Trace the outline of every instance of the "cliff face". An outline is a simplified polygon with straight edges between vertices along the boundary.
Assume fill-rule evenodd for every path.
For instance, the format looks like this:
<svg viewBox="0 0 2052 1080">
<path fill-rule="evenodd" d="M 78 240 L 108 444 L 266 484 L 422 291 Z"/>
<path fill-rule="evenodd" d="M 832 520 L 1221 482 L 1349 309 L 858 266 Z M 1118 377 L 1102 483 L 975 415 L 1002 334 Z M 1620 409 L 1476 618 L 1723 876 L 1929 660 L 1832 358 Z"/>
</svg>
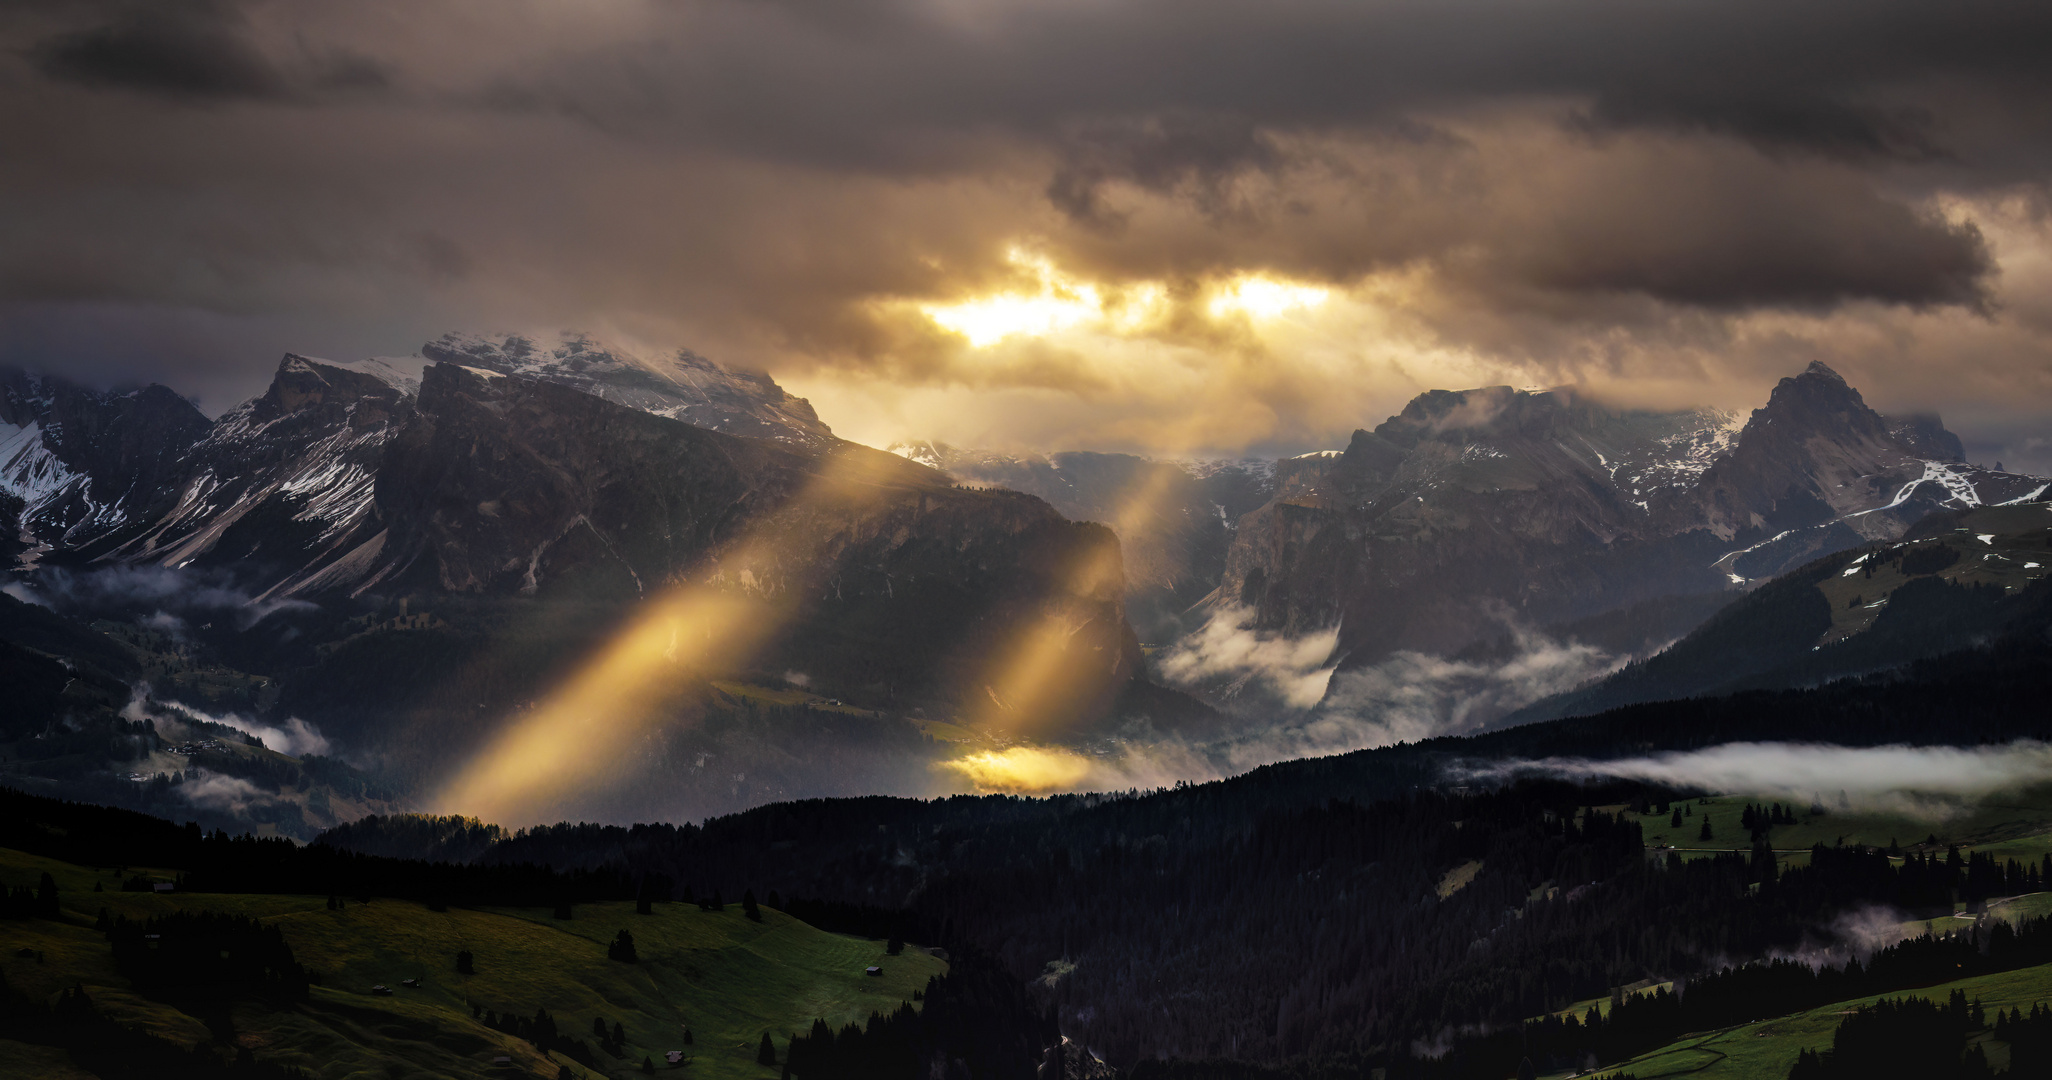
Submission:
<svg viewBox="0 0 2052 1080">
<path fill-rule="evenodd" d="M 1504 387 L 1425 393 L 1373 431 L 1357 431 L 1345 452 L 1325 467 L 1291 469 L 1271 503 L 1242 521 L 1213 604 L 1251 607 L 1255 626 L 1300 634 L 1338 625 L 1342 668 L 1374 663 L 1397 648 L 1450 655 L 1500 637 L 1509 624 L 1540 627 L 1616 612 L 1646 601 L 1739 588 L 1831 551 L 1894 536 L 1930 510 L 2018 497 L 2038 481 L 1974 468 L 1957 461 L 1957 441 L 1928 417 L 1891 421 L 1874 412 L 1829 367 L 1816 366 L 1779 384 L 1767 405 L 1745 420 L 1714 411 L 1654 413 L 1614 409 L 1564 391 L 1529 393 Z"/>
<path fill-rule="evenodd" d="M 192 403 L 159 384 L 132 391 L 98 391 L 48 376 L 0 368 L 0 519 L 12 554 L 62 554 L 90 546 L 144 516 L 148 504 L 179 474 L 182 452 L 207 432 L 208 420 Z"/>
</svg>

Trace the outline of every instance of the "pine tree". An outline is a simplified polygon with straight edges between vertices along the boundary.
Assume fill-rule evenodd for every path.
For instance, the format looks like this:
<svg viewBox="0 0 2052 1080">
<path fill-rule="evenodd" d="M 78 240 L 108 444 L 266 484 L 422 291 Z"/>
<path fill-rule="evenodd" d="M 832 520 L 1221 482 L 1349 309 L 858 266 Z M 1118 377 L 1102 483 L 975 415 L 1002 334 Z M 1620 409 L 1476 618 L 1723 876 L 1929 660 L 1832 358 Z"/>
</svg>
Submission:
<svg viewBox="0 0 2052 1080">
<path fill-rule="evenodd" d="M 752 890 L 743 892 L 742 906 L 745 917 L 753 921 L 762 922 L 762 917 L 757 902 Z"/>
<path fill-rule="evenodd" d="M 1713 835 L 1711 823 L 1707 815 L 1702 821 L 1699 832 L 1698 839 L 1701 841 L 1708 841 L 1713 839 Z"/>
<path fill-rule="evenodd" d="M 468 949 L 457 952 L 456 959 L 456 970 L 461 974 L 475 974 L 473 955 Z"/>
<path fill-rule="evenodd" d="M 616 1021 L 612 1030 L 612 1040 L 616 1045 L 625 1046 L 625 1037 L 624 1028 L 621 1023 Z"/>
<path fill-rule="evenodd" d="M 758 1055 L 758 1063 L 765 1065 L 777 1065 L 777 1056 L 769 1033 L 765 1031 L 762 1037 Z"/>
</svg>

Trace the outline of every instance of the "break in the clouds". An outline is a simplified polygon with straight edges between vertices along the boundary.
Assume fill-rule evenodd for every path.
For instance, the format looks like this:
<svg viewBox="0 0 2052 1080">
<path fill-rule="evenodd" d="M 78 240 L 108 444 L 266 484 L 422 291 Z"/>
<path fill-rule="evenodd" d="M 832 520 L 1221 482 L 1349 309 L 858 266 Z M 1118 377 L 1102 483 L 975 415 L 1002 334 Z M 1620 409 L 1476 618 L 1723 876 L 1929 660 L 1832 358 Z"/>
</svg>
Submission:
<svg viewBox="0 0 2052 1080">
<path fill-rule="evenodd" d="M 1427 386 L 1575 381 L 1633 402 L 1753 404 L 1776 377 L 1824 358 L 1885 407 L 1942 407 L 1999 450 L 2025 441 L 2052 398 L 2052 228 L 2045 188 L 2052 157 L 2052 8 L 2003 2 L 1611 3 L 1144 0 L 1124 4 L 871 0 L 354 3 L 104 0 L 0 7 L 0 221 L 0 357 L 102 378 L 157 378 L 227 406 L 288 350 L 344 356 L 402 354 L 447 329 L 557 325 L 680 345 L 776 373 L 854 438 L 1165 449 L 1326 446 Z"/>
</svg>

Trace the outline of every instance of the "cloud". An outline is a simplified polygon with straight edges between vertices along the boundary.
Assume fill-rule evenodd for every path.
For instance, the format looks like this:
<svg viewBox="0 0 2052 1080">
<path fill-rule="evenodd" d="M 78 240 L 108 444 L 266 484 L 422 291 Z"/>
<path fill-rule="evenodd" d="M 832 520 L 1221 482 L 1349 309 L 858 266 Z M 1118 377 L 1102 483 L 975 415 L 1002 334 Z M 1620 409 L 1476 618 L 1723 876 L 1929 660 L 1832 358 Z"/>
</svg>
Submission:
<svg viewBox="0 0 2052 1080">
<path fill-rule="evenodd" d="M 1336 628 L 1296 637 L 1248 628 L 1255 613 L 1242 607 L 1228 606 L 1213 614 L 1200 629 L 1179 641 L 1156 660 L 1157 669 L 1169 682 L 1186 687 L 1209 686 L 1227 700 L 1238 697 L 1251 684 L 1257 684 L 1294 709 L 1309 709 L 1325 695 L 1332 672 L 1331 656 L 1338 637 Z"/>
<path fill-rule="evenodd" d="M 201 2 L 136 6 L 104 24 L 56 35 L 39 43 L 30 51 L 39 69 L 50 78 L 90 85 L 197 98 L 276 98 L 285 92 L 285 79 L 240 33 L 238 14 L 225 5 Z"/>
<path fill-rule="evenodd" d="M 1374 666 L 1338 673 L 1323 709 L 1325 729 L 1332 734 L 1347 733 L 1348 749 L 1472 732 L 1534 701 L 1584 684 L 1619 668 L 1627 658 L 1581 642 L 1562 642 L 1534 632 L 1513 628 L 1513 655 L 1501 661 L 1459 660 L 1401 651 Z"/>
<path fill-rule="evenodd" d="M 1998 746 L 1964 747 L 1891 745 L 1876 747 L 1848 747 L 1829 744 L 1739 742 L 1693 750 L 1609 760 L 1562 758 L 1501 762 L 1468 762 L 1455 774 L 1496 778 L 1532 773 L 1582 778 L 1625 778 L 1685 788 L 1803 801 L 1821 798 L 1829 805 L 1941 820 L 1986 797 L 2052 781 L 2052 745 L 2029 739 Z"/>
<path fill-rule="evenodd" d="M 0 585 L 0 593 L 27 604 L 44 607 L 51 607 L 49 600 L 32 588 L 18 581 L 9 581 Z"/>
<path fill-rule="evenodd" d="M 294 757 L 328 753 L 332 745 L 316 725 L 296 717 L 287 717 L 275 724 L 245 717 L 234 712 L 216 714 L 176 701 L 161 701 L 151 698 L 148 685 L 139 685 L 131 688 L 131 697 L 120 712 L 123 718 L 132 721 L 148 721 L 157 726 L 161 735 L 174 740 L 189 737 L 191 732 L 187 725 L 196 722 L 219 725 L 259 738 L 267 748 Z"/>
<path fill-rule="evenodd" d="M 1479 730 L 1525 704 L 1614 670 L 1624 659 L 1595 648 L 1513 629 L 1511 655 L 1494 662 L 1451 660 L 1404 651 L 1371 668 L 1338 672 L 1327 665 L 1335 637 L 1330 631 L 1295 639 L 1241 628 L 1246 612 L 1227 608 L 1162 655 L 1157 666 L 1171 681 L 1227 698 L 1247 720 L 1246 731 L 1207 743 L 1142 729 L 1087 747 L 1022 746 L 966 752 L 935 767 L 938 774 L 977 791 L 1028 793 L 1146 789 L 1221 778 L 1280 761 L 1330 755 Z"/>
<path fill-rule="evenodd" d="M 266 805 L 279 801 L 276 796 L 264 791 L 248 780 L 196 768 L 188 773 L 187 779 L 174 788 L 184 799 L 196 806 L 238 814 L 245 812 L 253 806 Z"/>
<path fill-rule="evenodd" d="M 238 585 L 231 572 L 176 569 L 148 564 L 117 566 L 81 571 L 58 567 L 41 569 L 35 580 L 35 593 L 43 604 L 65 610 L 105 613 L 130 609 L 150 609 L 142 621 L 153 628 L 178 631 L 190 621 L 187 616 L 201 617 L 216 616 L 231 619 L 238 630 L 246 630 L 281 612 L 318 610 L 318 605 L 297 599 L 259 600 Z"/>
<path fill-rule="evenodd" d="M 292 100 L 313 91 L 358 91 L 385 88 L 389 78 L 384 66 L 365 55 L 340 48 L 307 49 L 302 42 L 288 64 L 279 64 L 254 40 L 243 5 L 223 0 L 184 0 L 168 4 L 126 4 L 106 13 L 102 22 L 53 34 L 35 43 L 26 51 L 37 70 L 48 79 L 99 89 L 119 90 L 190 103 Z"/>
<path fill-rule="evenodd" d="M 297 717 L 287 717 L 276 727 L 232 713 L 217 715 L 205 714 L 174 702 L 171 707 L 182 709 L 200 718 L 234 728 L 261 739 L 267 748 L 289 756 L 297 757 L 328 754 L 331 742 L 313 724 Z"/>
<path fill-rule="evenodd" d="M 2032 276 L 2047 250 L 2043 204 L 2052 145 L 2044 55 L 2052 13 L 2031 4 L 1828 0 L 1804 5 L 1421 3 L 941 3 L 429 3 L 13 5 L 0 12 L 0 137 L 39 151 L 0 162 L 0 356 L 101 379 L 150 376 L 221 403 L 257 390 L 283 350 L 342 356 L 403 354 L 446 329 L 546 322 L 686 346 L 794 382 L 837 428 L 878 444 L 901 436 L 1143 451 L 1331 446 L 1427 386 L 1598 380 L 1704 404 L 1751 405 L 1774 379 L 1818 357 L 1857 375 L 1876 400 L 1920 392 L 1928 409 L 1980 405 L 1997 426 L 2052 401 L 2036 370 L 2052 337 Z M 1159 289 L 1160 317 L 976 347 L 918 312 L 1017 286 L 1007 254 L 1024 244 L 1106 296 Z M 1217 317 L 1206 301 L 1249 275 L 1329 289 L 1331 302 L 1276 318 Z"/>
</svg>

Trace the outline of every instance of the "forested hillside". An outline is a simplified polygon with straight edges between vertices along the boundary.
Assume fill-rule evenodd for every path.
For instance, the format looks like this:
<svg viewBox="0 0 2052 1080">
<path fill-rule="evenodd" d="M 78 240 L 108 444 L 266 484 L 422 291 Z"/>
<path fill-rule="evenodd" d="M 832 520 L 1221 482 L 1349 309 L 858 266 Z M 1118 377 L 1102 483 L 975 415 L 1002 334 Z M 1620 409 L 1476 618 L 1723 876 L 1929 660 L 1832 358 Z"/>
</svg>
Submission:
<svg viewBox="0 0 2052 1080">
<path fill-rule="evenodd" d="M 1390 1061 L 1435 1047 L 1476 1024 L 1504 1026 L 1633 984 L 1700 977 L 1719 964 L 1797 948 L 1840 913 L 1873 904 L 1919 909 L 2044 886 L 2038 852 L 1995 887 L 1970 883 L 1985 872 L 1944 863 L 1942 844 L 1908 860 L 1829 848 L 1813 856 L 1762 856 L 1746 833 L 1726 833 L 1684 859 L 1646 852 L 1637 808 L 1682 813 L 1692 793 L 1615 782 L 1589 787 L 1543 780 L 1463 789 L 1479 765 L 1562 757 L 1595 758 L 1759 739 L 1973 744 L 2052 736 L 2040 702 L 2052 650 L 2035 634 L 1989 649 L 1950 655 L 1889 675 L 1818 688 L 1635 706 L 1592 717 L 1268 767 L 1232 780 L 1148 793 L 1045 798 L 859 799 L 780 804 L 696 825 L 558 826 L 528 830 L 487 847 L 480 861 L 655 871 L 697 889 L 776 888 L 788 897 L 899 909 L 918 932 L 990 947 L 1019 979 L 1037 979 L 1060 1009 L 1065 1031 L 1124 1067 L 1155 1057 Z M 371 819 L 330 833 L 327 843 L 369 847 L 393 829 Z"/>
</svg>

